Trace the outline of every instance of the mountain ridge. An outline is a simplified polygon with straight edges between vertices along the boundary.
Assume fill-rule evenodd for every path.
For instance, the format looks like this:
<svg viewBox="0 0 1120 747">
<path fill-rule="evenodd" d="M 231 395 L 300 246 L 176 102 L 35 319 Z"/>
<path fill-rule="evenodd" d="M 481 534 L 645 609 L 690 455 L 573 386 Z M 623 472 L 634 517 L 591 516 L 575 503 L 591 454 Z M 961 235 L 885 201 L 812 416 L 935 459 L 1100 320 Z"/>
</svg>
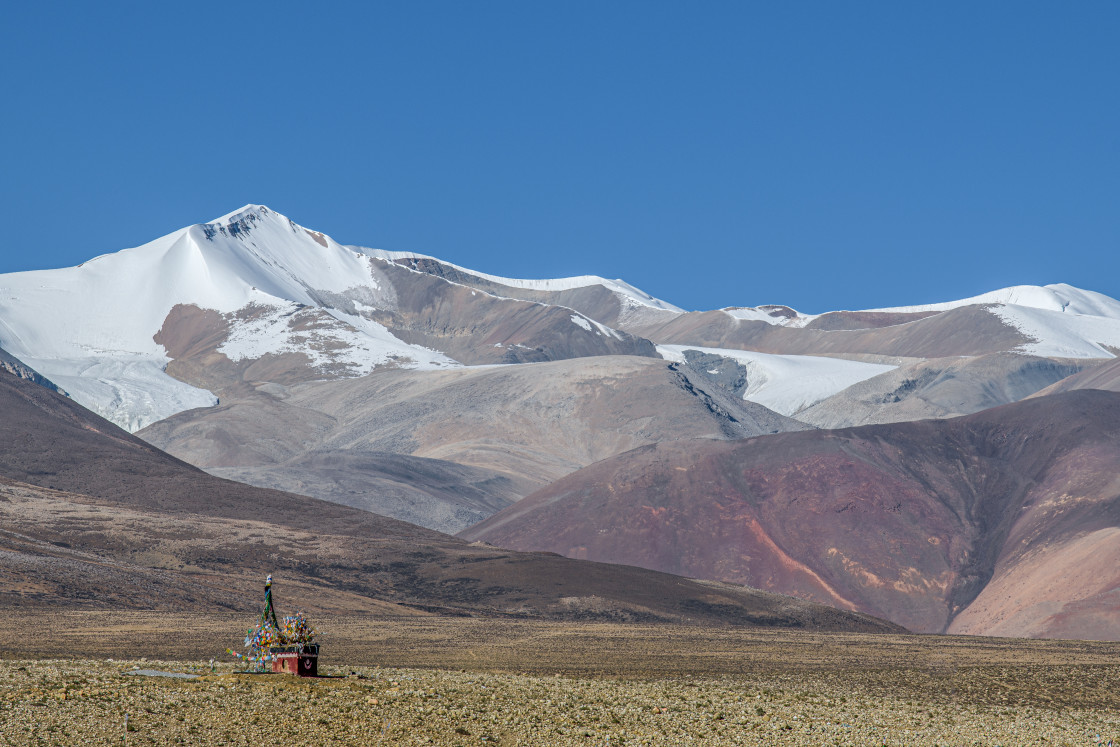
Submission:
<svg viewBox="0 0 1120 747">
<path fill-rule="evenodd" d="M 227 328 L 210 353 L 225 356 L 234 368 L 261 367 L 301 380 L 360 376 L 383 367 L 437 368 L 498 363 L 519 363 L 608 354 L 657 356 L 654 344 L 749 350 L 760 353 L 939 357 L 1013 351 L 1058 357 L 1109 358 L 1120 345 L 1120 301 L 1065 285 L 1015 286 L 957 302 L 807 316 L 781 305 L 689 313 L 623 282 L 590 275 L 541 280 L 520 280 L 473 270 L 425 255 L 344 245 L 263 205 L 249 204 L 210 222 L 191 225 L 137 247 L 96 257 L 76 267 L 0 275 L 0 346 L 83 403 L 133 431 L 185 409 L 213 406 L 222 393 L 168 373 L 173 356 L 153 338 L 166 328 L 176 307 L 221 315 Z"/>
</svg>

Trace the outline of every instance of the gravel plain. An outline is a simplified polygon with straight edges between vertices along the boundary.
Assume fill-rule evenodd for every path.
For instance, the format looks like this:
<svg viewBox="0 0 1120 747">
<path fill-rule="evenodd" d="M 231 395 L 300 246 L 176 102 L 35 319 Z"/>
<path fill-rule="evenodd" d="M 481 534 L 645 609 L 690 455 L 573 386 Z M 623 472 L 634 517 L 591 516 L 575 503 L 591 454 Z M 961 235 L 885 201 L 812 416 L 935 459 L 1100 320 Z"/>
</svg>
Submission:
<svg viewBox="0 0 1120 747">
<path fill-rule="evenodd" d="M 228 664 L 211 669 L 201 662 L 76 661 L 0 662 L 0 742 L 6 745 L 58 744 L 255 745 L 259 744 L 338 745 L 870 745 L 1098 745 L 1120 736 L 1120 720 L 1115 711 L 923 703 L 911 699 L 874 696 L 852 690 L 848 682 L 812 676 L 662 679 L 644 680 L 362 667 L 311 681 L 282 675 L 234 674 Z M 202 674 L 197 681 L 123 675 L 135 666 Z"/>
<path fill-rule="evenodd" d="M 325 640 L 319 679 L 236 673 L 233 661 L 198 659 L 121 658 L 104 654 L 136 644 L 149 649 L 162 633 L 149 627 L 159 619 L 172 626 L 187 620 L 148 613 L 112 614 L 113 626 L 95 626 L 93 613 L 83 616 L 85 635 L 55 636 L 72 653 L 65 658 L 19 658 L 17 632 L 34 621 L 16 614 L 0 622 L 0 745 L 480 745 L 1095 745 L 1120 744 L 1120 646 L 1104 643 L 850 634 L 485 620 L 340 618 L 318 621 Z M 218 615 L 203 621 L 195 646 L 223 644 L 218 633 L 238 618 Z M 143 669 L 199 675 L 189 680 L 127 674 Z"/>
</svg>

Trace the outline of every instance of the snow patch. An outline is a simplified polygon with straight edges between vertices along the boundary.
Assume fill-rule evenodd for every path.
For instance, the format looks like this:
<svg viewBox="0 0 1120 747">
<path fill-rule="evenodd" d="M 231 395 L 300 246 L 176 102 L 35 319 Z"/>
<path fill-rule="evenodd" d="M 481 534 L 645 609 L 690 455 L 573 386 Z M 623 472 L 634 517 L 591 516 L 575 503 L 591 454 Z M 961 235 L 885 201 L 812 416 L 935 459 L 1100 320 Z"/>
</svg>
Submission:
<svg viewBox="0 0 1120 747">
<path fill-rule="evenodd" d="M 305 309 L 294 303 L 254 308 L 251 318 L 232 326 L 230 335 L 218 350 L 234 361 L 258 359 L 269 354 L 295 353 L 307 356 L 311 366 L 323 374 L 342 373 L 347 376 L 363 376 L 378 366 L 394 364 L 410 368 L 434 368 L 460 366 L 457 362 L 437 352 L 407 344 L 394 337 L 384 326 L 359 316 L 346 315 L 336 310 L 331 313 L 317 309 Z"/>
<path fill-rule="evenodd" d="M 1114 358 L 1114 354 L 1104 347 L 1120 348 L 1120 322 L 1116 318 L 1082 315 L 1025 306 L 999 305 L 988 310 L 1034 341 L 1019 347 L 1016 352 L 1033 355 L 1066 358 Z"/>
<path fill-rule="evenodd" d="M 589 320 L 578 314 L 573 313 L 570 318 L 573 323 L 589 332 L 592 331 L 592 326 Z"/>
<path fill-rule="evenodd" d="M 685 363 L 684 351 L 693 350 L 734 360 L 746 369 L 747 387 L 742 399 L 760 404 L 782 415 L 791 416 L 857 383 L 894 369 L 896 366 L 860 362 L 834 358 L 798 355 L 778 355 L 731 349 L 709 348 L 684 345 L 657 345 L 657 351 L 664 359 Z"/>
</svg>

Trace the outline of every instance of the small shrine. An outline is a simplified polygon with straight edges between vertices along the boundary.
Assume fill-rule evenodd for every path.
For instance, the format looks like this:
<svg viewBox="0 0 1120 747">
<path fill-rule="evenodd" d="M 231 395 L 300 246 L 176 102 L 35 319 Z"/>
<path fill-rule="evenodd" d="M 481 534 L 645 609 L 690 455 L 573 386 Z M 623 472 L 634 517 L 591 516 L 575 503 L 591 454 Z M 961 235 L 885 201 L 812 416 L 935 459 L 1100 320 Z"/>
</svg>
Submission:
<svg viewBox="0 0 1120 747">
<path fill-rule="evenodd" d="M 266 578 L 264 607 L 255 626 L 248 629 L 244 641 L 246 652 L 240 653 L 228 648 L 228 653 L 247 663 L 248 671 L 258 673 L 273 672 L 309 677 L 318 677 L 317 665 L 319 645 L 315 640 L 318 633 L 310 626 L 301 611 L 277 621 L 272 594 L 272 574 Z"/>
</svg>

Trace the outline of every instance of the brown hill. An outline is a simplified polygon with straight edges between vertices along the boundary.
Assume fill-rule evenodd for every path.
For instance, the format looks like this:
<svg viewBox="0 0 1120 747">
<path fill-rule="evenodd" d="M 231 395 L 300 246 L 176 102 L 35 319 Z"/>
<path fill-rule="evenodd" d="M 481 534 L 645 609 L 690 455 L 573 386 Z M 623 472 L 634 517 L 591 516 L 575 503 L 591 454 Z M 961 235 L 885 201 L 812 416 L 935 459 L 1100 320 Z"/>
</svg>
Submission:
<svg viewBox="0 0 1120 747">
<path fill-rule="evenodd" d="M 521 501 L 461 535 L 517 549 L 549 550 L 573 557 L 632 564 L 692 576 L 744 583 L 885 617 L 915 630 L 1120 639 L 1120 457 L 1120 394 L 1086 390 L 1030 400 L 955 419 L 783 434 L 734 442 L 692 442 L 648 446 L 588 467 Z"/>
<path fill-rule="evenodd" d="M 174 459 L 49 390 L 0 371 L 0 543 L 0 606 L 253 610 L 258 600 L 260 580 L 270 571 L 285 584 L 287 601 L 311 611 L 362 612 L 391 609 L 426 613 L 541 616 L 562 619 L 623 619 L 743 625 L 774 625 L 842 630 L 887 630 L 890 626 L 877 620 L 737 586 L 699 582 L 636 568 L 575 561 L 547 554 L 510 552 L 478 545 L 353 508 L 221 480 Z"/>
</svg>

